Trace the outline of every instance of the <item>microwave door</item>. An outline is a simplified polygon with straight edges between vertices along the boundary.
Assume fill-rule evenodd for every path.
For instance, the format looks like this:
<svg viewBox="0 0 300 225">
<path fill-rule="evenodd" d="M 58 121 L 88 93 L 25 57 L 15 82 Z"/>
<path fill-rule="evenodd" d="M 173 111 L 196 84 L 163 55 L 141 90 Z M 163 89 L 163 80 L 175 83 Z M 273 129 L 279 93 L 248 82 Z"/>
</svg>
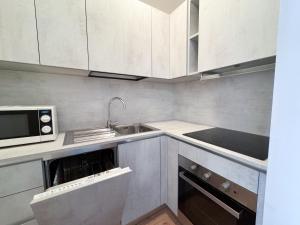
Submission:
<svg viewBox="0 0 300 225">
<path fill-rule="evenodd" d="M 114 169 L 101 173 L 56 186 L 47 190 L 43 193 L 34 196 L 31 205 L 35 217 L 38 223 L 42 225 L 79 225 L 83 224 L 88 225 L 119 225 L 121 220 L 124 207 L 128 192 L 130 177 L 132 170 L 128 167 L 123 169 L 119 168 Z"/>
</svg>

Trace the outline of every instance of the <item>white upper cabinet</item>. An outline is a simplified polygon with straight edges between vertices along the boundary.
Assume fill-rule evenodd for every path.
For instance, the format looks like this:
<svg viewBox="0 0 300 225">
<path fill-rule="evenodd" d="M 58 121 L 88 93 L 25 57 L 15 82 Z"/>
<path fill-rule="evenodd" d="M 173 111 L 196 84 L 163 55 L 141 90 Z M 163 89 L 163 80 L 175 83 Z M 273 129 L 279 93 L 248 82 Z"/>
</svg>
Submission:
<svg viewBox="0 0 300 225">
<path fill-rule="evenodd" d="M 199 9 L 199 52 L 198 63 L 200 72 L 232 65 L 262 58 L 273 56 L 276 54 L 276 42 L 279 4 L 279 0 L 244 0 L 240 1 L 234 0 L 220 0 L 216 1 L 208 0 L 200 0 Z"/>
<path fill-rule="evenodd" d="M 38 31 L 40 55 L 40 60 L 42 65 L 81 69 L 88 69 L 88 61 L 87 42 L 86 25 L 85 0 L 75 0 L 77 1 L 69 0 L 36 0 L 37 23 Z"/>
<path fill-rule="evenodd" d="M 181 5 L 172 12 L 170 16 L 170 62 L 171 74 L 172 78 L 180 77 L 187 75 L 187 1 L 184 1 Z"/>
<path fill-rule="evenodd" d="M 1 0 L 0 3 L 0 60 L 17 62 L 37 64 L 39 63 L 38 45 L 37 36 L 35 13 L 34 0 Z"/>
<path fill-rule="evenodd" d="M 89 69 L 97 71 L 144 76 L 151 76 L 151 7 L 137 0 L 86 0 L 87 16 L 88 43 L 89 55 Z"/>
<path fill-rule="evenodd" d="M 163 12 L 152 7 L 152 77 L 161 78 L 171 78 L 170 75 L 170 15 Z"/>
</svg>

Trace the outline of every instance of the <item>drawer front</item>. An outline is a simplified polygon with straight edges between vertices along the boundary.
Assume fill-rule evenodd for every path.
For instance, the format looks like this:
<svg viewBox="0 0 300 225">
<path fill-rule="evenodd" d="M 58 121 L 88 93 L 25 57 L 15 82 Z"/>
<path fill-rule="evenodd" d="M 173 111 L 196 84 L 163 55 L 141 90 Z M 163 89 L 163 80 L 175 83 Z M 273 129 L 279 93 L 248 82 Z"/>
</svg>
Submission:
<svg viewBox="0 0 300 225">
<path fill-rule="evenodd" d="M 43 175 L 42 164 L 40 160 L 19 164 L 18 164 L 0 168 L 0 179 L 1 183 L 0 188 L 0 197 L 4 197 L 13 194 L 17 193 L 38 187 L 43 186 Z"/>
<path fill-rule="evenodd" d="M 3 225 L 19 224 L 29 220 L 33 218 L 33 213 L 30 206 L 30 202 L 32 201 L 34 195 L 43 192 L 43 187 L 33 189 L 13 195 L 8 196 L 3 198 L 0 198 L 0 224 Z"/>
<path fill-rule="evenodd" d="M 180 142 L 179 147 L 179 154 L 210 170 L 243 187 L 257 194 L 258 188 L 258 184 L 259 172 L 253 169 L 240 164 L 225 158 L 216 155 L 199 148 Z"/>
</svg>

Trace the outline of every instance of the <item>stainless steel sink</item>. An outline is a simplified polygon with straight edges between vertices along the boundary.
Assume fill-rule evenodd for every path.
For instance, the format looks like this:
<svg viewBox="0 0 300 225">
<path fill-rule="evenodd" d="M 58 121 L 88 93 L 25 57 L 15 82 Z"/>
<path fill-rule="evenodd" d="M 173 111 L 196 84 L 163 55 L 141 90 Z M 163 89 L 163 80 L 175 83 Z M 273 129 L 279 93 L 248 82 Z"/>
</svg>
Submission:
<svg viewBox="0 0 300 225">
<path fill-rule="evenodd" d="M 87 129 L 85 130 L 71 131 L 67 132 L 65 137 L 64 144 L 65 145 L 67 145 L 79 143 L 92 141 L 99 140 L 120 136 L 134 134 L 155 131 L 156 129 L 151 128 L 141 124 L 134 124 L 132 125 L 121 125 L 115 126 L 112 128 Z"/>
<path fill-rule="evenodd" d="M 132 125 L 122 125 L 114 126 L 113 128 L 117 133 L 121 135 L 125 135 L 141 133 L 153 131 L 157 130 L 152 128 L 151 128 L 141 124 L 134 124 Z"/>
</svg>

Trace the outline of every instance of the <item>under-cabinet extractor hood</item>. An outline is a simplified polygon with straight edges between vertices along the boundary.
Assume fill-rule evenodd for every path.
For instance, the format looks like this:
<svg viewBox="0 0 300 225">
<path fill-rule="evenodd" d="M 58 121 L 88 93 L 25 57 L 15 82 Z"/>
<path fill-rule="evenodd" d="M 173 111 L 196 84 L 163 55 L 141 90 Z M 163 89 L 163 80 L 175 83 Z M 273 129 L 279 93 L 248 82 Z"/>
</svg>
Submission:
<svg viewBox="0 0 300 225">
<path fill-rule="evenodd" d="M 112 73 L 102 72 L 94 71 L 90 71 L 88 76 L 91 77 L 101 78 L 112 79 L 127 80 L 134 81 L 138 81 L 146 78 L 147 77 L 132 75 L 120 74 Z"/>
<path fill-rule="evenodd" d="M 206 80 L 224 77 L 240 75 L 258 72 L 275 69 L 275 67 L 276 57 L 274 56 L 270 57 L 252 61 L 247 62 L 230 66 L 212 70 L 203 72 L 201 74 L 201 80 Z"/>
</svg>

